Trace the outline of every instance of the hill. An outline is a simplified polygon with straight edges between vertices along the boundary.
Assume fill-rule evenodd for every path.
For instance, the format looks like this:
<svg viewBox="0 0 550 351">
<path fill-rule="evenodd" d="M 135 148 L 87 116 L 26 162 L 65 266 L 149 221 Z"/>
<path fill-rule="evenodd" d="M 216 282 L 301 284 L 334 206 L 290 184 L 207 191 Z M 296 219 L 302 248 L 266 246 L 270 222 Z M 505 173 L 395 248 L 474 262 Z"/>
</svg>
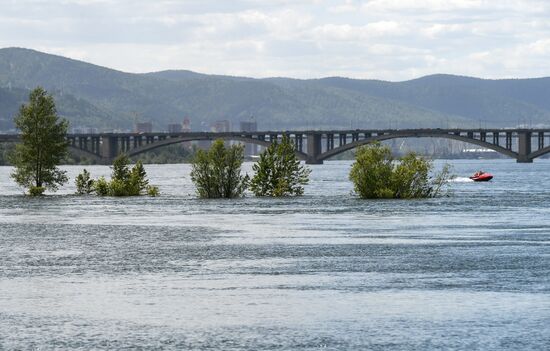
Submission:
<svg viewBox="0 0 550 351">
<path fill-rule="evenodd" d="M 11 120 L 30 90 L 39 84 L 55 95 L 60 115 L 70 120 L 72 126 L 90 126 L 104 130 L 131 129 L 135 120 L 152 121 L 156 130 L 164 130 L 169 123 L 180 123 L 185 116 L 191 119 L 193 129 L 200 130 L 213 121 L 228 119 L 237 128 L 239 121 L 255 116 L 259 129 L 330 128 L 475 127 L 480 126 L 509 127 L 521 124 L 550 124 L 550 78 L 506 80 L 491 80 L 445 75 L 436 75 L 403 82 L 392 82 L 350 79 L 337 77 L 308 80 L 281 78 L 258 79 L 200 74 L 189 71 L 167 71 L 142 74 L 131 74 L 79 61 L 26 49 L 8 48 L 0 50 L 0 130 L 11 126 Z"/>
</svg>

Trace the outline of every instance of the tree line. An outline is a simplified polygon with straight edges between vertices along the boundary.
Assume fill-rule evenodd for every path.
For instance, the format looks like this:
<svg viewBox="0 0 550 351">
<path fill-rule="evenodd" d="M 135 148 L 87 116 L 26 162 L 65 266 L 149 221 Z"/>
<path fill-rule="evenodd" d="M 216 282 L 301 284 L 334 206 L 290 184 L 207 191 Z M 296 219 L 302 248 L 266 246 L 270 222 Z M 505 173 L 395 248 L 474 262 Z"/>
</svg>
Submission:
<svg viewBox="0 0 550 351">
<path fill-rule="evenodd" d="M 244 158 L 244 145 L 225 146 L 223 139 L 214 141 L 209 151 L 198 150 L 192 160 L 191 179 L 196 188 L 197 195 L 202 198 L 233 198 L 245 196 L 247 189 L 256 196 L 271 197 L 299 196 L 304 194 L 304 186 L 308 184 L 311 169 L 301 164 L 289 137 L 285 136 L 279 141 L 275 141 L 260 154 L 260 158 L 253 166 L 254 175 L 243 174 L 241 168 Z M 30 93 L 28 104 L 22 106 L 14 121 L 21 134 L 21 140 L 9 154 L 10 162 L 15 166 L 11 177 L 32 196 L 43 195 L 46 190 L 54 191 L 69 181 L 66 172 L 57 167 L 68 154 L 68 144 L 66 137 L 69 123 L 57 115 L 54 98 L 39 86 Z M 398 160 L 394 158 L 389 147 L 375 143 L 358 148 L 349 176 L 354 185 L 355 193 L 362 198 L 399 198 L 403 199 L 435 197 L 441 194 L 443 187 L 451 177 L 449 166 L 433 176 L 433 162 L 411 152 Z M 138 160 L 131 168 L 127 156 L 121 155 L 113 162 L 111 178 L 92 179 L 90 173 L 85 169 L 76 178 L 77 195 L 95 194 L 99 196 L 159 196 L 159 188 L 150 184 L 142 162 Z"/>
</svg>

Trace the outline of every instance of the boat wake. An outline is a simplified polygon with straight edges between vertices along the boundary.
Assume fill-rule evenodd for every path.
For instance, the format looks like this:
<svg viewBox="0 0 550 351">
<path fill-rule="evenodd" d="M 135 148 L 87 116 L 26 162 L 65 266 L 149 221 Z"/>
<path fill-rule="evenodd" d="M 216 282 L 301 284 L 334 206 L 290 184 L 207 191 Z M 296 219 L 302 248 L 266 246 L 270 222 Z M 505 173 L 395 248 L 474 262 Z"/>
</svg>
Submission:
<svg viewBox="0 0 550 351">
<path fill-rule="evenodd" d="M 467 177 L 456 177 L 452 179 L 451 182 L 458 183 L 470 182 L 474 182 L 473 180 Z"/>
</svg>

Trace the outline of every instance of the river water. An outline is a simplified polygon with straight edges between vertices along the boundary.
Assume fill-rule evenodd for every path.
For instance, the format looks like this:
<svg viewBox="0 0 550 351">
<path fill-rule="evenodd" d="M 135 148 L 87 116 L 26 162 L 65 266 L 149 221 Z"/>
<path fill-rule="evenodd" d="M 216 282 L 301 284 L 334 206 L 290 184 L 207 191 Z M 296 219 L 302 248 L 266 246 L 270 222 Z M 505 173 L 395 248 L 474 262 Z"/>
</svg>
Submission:
<svg viewBox="0 0 550 351">
<path fill-rule="evenodd" d="M 361 201 L 350 194 L 352 187 L 347 178 L 351 162 L 335 161 L 314 167 L 305 197 L 274 199 L 248 197 L 235 200 L 197 200 L 189 177 L 190 165 L 146 165 L 152 183 L 160 186 L 161 198 L 104 198 L 75 196 L 72 182 L 55 195 L 27 199 L 8 177 L 10 168 L 0 166 L 0 349 L 81 349 L 320 350 L 548 350 L 550 346 L 550 160 L 538 160 L 532 164 L 517 164 L 511 160 L 450 161 L 457 175 L 450 196 L 435 199 L 404 201 Z M 490 183 L 473 183 L 464 178 L 480 168 L 493 172 L 496 178 Z M 109 175 L 108 167 L 88 166 L 93 176 Z M 73 178 L 83 167 L 66 167 Z"/>
</svg>

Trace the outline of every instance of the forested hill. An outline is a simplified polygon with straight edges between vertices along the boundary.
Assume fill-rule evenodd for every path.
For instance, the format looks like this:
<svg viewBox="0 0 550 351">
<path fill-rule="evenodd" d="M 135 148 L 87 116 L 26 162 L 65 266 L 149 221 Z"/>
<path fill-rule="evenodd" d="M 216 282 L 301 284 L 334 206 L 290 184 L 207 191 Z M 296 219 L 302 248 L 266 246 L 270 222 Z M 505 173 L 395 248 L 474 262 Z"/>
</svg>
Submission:
<svg viewBox="0 0 550 351">
<path fill-rule="evenodd" d="M 70 120 L 72 125 L 95 127 L 105 130 L 131 128 L 135 120 L 152 121 L 156 130 L 164 130 L 169 123 L 181 123 L 184 117 L 190 117 L 194 130 L 199 130 L 213 121 L 228 119 L 237 127 L 239 121 L 255 116 L 259 129 L 334 128 L 479 127 L 511 127 L 519 124 L 550 125 L 550 78 L 502 80 L 491 80 L 445 75 L 435 75 L 404 82 L 392 82 L 348 79 L 339 77 L 309 80 L 280 78 L 258 79 L 201 74 L 188 71 L 167 71 L 144 74 L 130 74 L 62 57 L 26 49 L 8 48 L 0 50 L 0 130 L 10 128 L 12 118 L 30 90 L 39 84 L 56 96 L 59 113 Z"/>
</svg>

